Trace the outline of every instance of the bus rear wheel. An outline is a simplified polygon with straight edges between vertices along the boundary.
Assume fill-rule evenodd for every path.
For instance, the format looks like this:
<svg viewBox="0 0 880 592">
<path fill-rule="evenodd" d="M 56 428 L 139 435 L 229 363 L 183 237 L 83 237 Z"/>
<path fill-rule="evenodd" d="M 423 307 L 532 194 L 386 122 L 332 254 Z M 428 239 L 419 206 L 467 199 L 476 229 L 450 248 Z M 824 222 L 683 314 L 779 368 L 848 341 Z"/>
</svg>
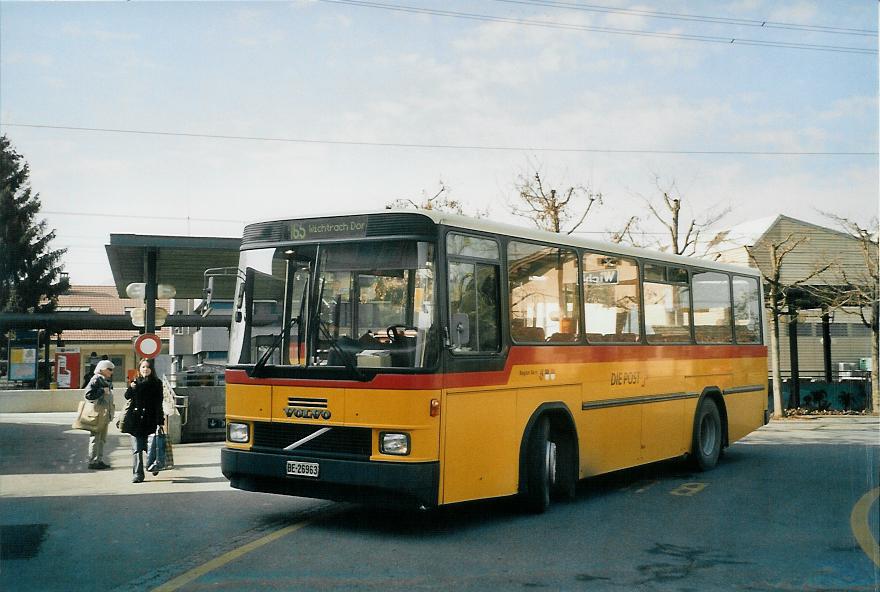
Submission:
<svg viewBox="0 0 880 592">
<path fill-rule="evenodd" d="M 530 434 L 526 450 L 526 460 L 525 464 L 526 474 L 526 491 L 523 496 L 523 505 L 529 511 L 535 513 L 543 513 L 549 506 L 551 492 L 556 484 L 557 466 L 557 455 L 556 444 L 549 439 L 550 431 L 549 419 L 545 416 L 540 418 Z"/>
<path fill-rule="evenodd" d="M 707 471 L 716 466 L 721 453 L 723 435 L 720 415 L 716 402 L 710 398 L 704 398 L 698 408 L 694 421 L 691 457 L 692 464 L 697 470 Z"/>
</svg>

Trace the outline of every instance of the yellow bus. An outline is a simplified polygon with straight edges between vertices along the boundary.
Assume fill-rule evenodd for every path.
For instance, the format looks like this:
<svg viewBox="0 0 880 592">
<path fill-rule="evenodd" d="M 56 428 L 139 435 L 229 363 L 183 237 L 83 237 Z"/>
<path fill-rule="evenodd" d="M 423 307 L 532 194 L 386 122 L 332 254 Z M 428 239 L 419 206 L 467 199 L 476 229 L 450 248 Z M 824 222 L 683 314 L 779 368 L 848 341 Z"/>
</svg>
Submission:
<svg viewBox="0 0 880 592">
<path fill-rule="evenodd" d="M 763 343 L 761 280 L 754 270 L 429 211 L 387 211 L 254 223 L 244 230 L 234 301 L 226 382 L 227 435 L 220 466 L 234 489 L 427 508 L 479 499 L 518 495 L 526 509 L 544 511 L 553 498 L 572 498 L 579 479 L 666 459 L 687 456 L 700 471 L 713 468 L 724 448 L 767 422 L 767 350 Z"/>
</svg>

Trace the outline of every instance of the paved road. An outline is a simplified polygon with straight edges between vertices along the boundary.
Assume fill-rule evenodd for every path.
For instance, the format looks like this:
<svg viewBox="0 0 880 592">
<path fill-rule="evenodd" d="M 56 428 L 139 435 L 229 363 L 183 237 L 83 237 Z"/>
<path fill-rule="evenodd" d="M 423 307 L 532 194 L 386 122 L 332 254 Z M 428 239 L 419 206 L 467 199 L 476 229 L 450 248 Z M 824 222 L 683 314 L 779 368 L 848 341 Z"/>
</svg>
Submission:
<svg viewBox="0 0 880 592">
<path fill-rule="evenodd" d="M 230 490 L 218 469 L 220 444 L 178 445 L 175 449 L 176 468 L 140 485 L 129 482 L 128 453 L 120 435 L 110 434 L 112 471 L 94 472 L 84 468 L 87 434 L 67 429 L 73 414 L 0 414 L 0 588 L 4 590 L 353 590 L 632 590 L 880 590 L 879 496 L 880 426 L 877 418 L 840 418 L 773 422 L 728 450 L 717 470 L 696 475 L 677 463 L 662 463 L 583 482 L 573 503 L 555 505 L 543 516 L 522 515 L 505 500 L 461 505 L 433 515 L 400 513 L 340 504 Z"/>
</svg>

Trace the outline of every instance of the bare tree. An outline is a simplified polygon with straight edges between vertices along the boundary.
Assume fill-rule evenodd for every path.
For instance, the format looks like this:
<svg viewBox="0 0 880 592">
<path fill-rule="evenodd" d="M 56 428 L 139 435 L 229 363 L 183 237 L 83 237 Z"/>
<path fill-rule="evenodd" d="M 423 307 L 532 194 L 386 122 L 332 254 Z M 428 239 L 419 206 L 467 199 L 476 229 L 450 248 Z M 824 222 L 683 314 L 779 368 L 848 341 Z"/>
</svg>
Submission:
<svg viewBox="0 0 880 592">
<path fill-rule="evenodd" d="M 536 172 L 520 173 L 515 183 L 518 201 L 509 204 L 512 214 L 532 220 L 538 228 L 552 232 L 570 234 L 583 224 L 594 205 L 601 205 L 603 201 L 603 193 L 594 191 L 587 185 L 569 185 L 560 190 L 548 185 L 542 174 L 539 166 L 530 165 Z M 577 220 L 570 227 L 563 229 L 573 219 Z"/>
<path fill-rule="evenodd" d="M 611 232 L 611 241 L 617 243 L 623 242 L 642 247 L 649 247 L 679 255 L 694 255 L 701 246 L 705 250 L 711 247 L 711 243 L 705 245 L 701 244 L 701 238 L 706 231 L 730 212 L 730 207 L 717 211 L 710 210 L 700 219 L 692 216 L 688 218 L 682 210 L 685 200 L 678 188 L 675 179 L 664 186 L 659 175 L 654 174 L 654 184 L 663 202 L 638 195 L 648 208 L 652 221 L 660 224 L 664 229 L 664 239 L 648 239 L 648 234 L 639 227 L 643 220 L 638 216 L 631 216 L 621 230 Z"/>
<path fill-rule="evenodd" d="M 767 288 L 765 296 L 770 314 L 770 346 L 774 404 L 774 417 L 781 417 L 783 412 L 781 375 L 780 366 L 779 320 L 788 304 L 788 298 L 792 291 L 830 268 L 834 263 L 830 262 L 818 267 L 802 278 L 792 281 L 783 279 L 784 259 L 809 238 L 805 236 L 796 237 L 790 234 L 780 241 L 771 241 L 766 245 L 769 255 L 766 259 L 757 251 L 764 245 L 746 246 L 749 258 L 760 272 L 764 283 Z"/>
<path fill-rule="evenodd" d="M 858 309 L 862 323 L 871 329 L 871 360 L 872 360 L 870 409 L 876 413 L 880 408 L 880 330 L 878 326 L 878 303 L 880 299 L 880 248 L 878 241 L 878 219 L 874 218 L 865 226 L 846 218 L 828 213 L 822 213 L 838 224 L 845 232 L 858 241 L 865 266 L 855 269 L 836 261 L 832 270 L 837 279 L 818 291 L 819 298 L 830 308 L 854 307 Z"/>
<path fill-rule="evenodd" d="M 386 204 L 386 209 L 400 208 L 405 209 L 411 208 L 454 213 L 464 215 L 464 206 L 462 202 L 456 199 L 450 197 L 451 189 L 441 178 L 438 182 L 439 188 L 432 196 L 423 190 L 421 200 L 417 201 L 409 198 L 401 198 Z M 477 218 L 482 218 L 488 216 L 488 208 L 481 210 L 477 210 L 467 215 Z"/>
</svg>

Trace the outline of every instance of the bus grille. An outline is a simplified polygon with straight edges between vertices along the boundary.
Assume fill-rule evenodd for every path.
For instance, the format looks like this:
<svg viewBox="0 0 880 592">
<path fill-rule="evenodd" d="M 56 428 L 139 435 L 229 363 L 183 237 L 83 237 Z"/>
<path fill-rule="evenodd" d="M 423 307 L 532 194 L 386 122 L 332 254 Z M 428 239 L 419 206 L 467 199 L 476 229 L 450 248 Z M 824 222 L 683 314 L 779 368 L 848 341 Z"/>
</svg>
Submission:
<svg viewBox="0 0 880 592">
<path fill-rule="evenodd" d="M 369 458 L 372 452 L 371 429 L 346 427 L 322 426 L 272 422 L 256 422 L 254 426 L 254 447 L 274 449 L 278 451 L 324 427 L 332 427 L 329 431 L 307 442 L 295 449 L 295 453 L 322 453 Z"/>
</svg>

